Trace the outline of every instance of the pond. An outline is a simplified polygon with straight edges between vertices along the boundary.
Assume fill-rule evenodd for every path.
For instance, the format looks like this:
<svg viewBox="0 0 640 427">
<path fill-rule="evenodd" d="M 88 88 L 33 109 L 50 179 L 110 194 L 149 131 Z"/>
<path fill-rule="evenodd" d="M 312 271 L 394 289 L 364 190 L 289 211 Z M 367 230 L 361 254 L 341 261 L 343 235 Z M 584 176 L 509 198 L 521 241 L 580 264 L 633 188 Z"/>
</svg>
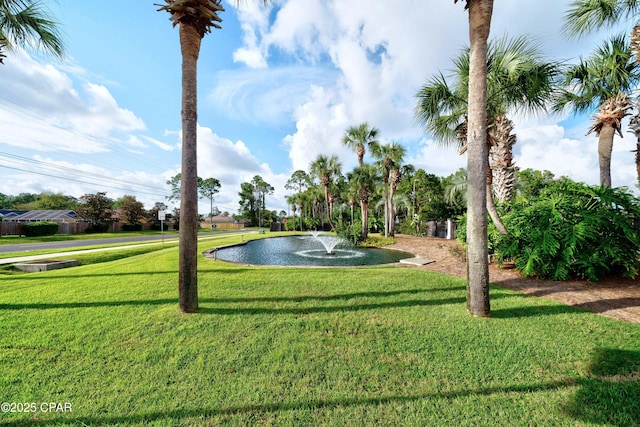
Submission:
<svg viewBox="0 0 640 427">
<path fill-rule="evenodd" d="M 215 254 L 209 255 L 217 259 L 236 263 L 258 265 L 297 266 L 355 266 L 389 264 L 398 262 L 402 259 L 413 258 L 413 254 L 407 252 L 385 249 L 355 247 L 345 240 L 332 235 L 301 235 L 261 239 L 249 241 L 245 244 L 218 249 Z"/>
</svg>

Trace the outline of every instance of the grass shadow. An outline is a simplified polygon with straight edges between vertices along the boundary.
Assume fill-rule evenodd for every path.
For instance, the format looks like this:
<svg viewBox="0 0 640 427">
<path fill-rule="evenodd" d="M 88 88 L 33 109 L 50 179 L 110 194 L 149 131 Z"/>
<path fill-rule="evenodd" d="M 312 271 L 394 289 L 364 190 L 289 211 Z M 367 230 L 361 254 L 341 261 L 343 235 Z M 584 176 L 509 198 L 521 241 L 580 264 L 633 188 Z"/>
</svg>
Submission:
<svg viewBox="0 0 640 427">
<path fill-rule="evenodd" d="M 191 418 L 204 419 L 222 416 L 243 415 L 251 416 L 257 413 L 274 413 L 299 410 L 312 410 L 316 411 L 346 408 L 353 406 L 369 405 L 373 406 L 386 405 L 395 405 L 423 400 L 440 399 L 450 400 L 470 396 L 488 396 L 504 393 L 530 393 L 575 386 L 576 382 L 572 378 L 551 382 L 500 387 L 488 387 L 475 389 L 436 393 L 420 393 L 408 395 L 398 394 L 383 396 L 345 398 L 341 399 L 296 400 L 280 402 L 248 404 L 215 408 L 187 409 L 146 413 L 140 413 L 120 416 L 86 417 L 70 417 L 60 416 L 54 419 L 33 421 L 23 420 L 10 421 L 3 425 L 15 427 L 22 426 L 75 425 L 110 425 L 133 424 L 159 422 L 168 422 L 172 424 L 188 425 Z"/>
<path fill-rule="evenodd" d="M 589 367 L 589 373 L 586 378 L 579 380 L 580 387 L 573 401 L 564 408 L 570 416 L 590 424 L 601 424 L 613 426 L 640 426 L 640 351 L 623 350 L 619 349 L 602 348 L 597 350 Z"/>
<path fill-rule="evenodd" d="M 491 318 L 504 319 L 550 316 L 564 314 L 583 314 L 589 312 L 585 309 L 576 307 L 562 304 L 563 305 L 522 306 L 500 309 L 492 309 L 491 314 Z"/>
</svg>

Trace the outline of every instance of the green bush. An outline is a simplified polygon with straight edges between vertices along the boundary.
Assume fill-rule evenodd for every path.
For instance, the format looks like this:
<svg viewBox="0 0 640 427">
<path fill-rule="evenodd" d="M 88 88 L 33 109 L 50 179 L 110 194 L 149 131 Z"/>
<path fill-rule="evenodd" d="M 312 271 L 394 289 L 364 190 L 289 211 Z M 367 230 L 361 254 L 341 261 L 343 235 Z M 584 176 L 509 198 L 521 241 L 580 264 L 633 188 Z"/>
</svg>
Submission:
<svg viewBox="0 0 640 427">
<path fill-rule="evenodd" d="M 86 229 L 85 233 L 91 234 L 92 233 L 101 233 L 108 232 L 110 227 L 110 224 L 105 222 L 101 222 L 97 224 L 93 224 Z"/>
<path fill-rule="evenodd" d="M 142 229 L 142 224 L 140 223 L 125 223 L 122 228 L 124 232 L 125 231 L 141 231 Z"/>
<path fill-rule="evenodd" d="M 40 221 L 34 222 L 21 224 L 21 233 L 27 237 L 48 236 L 55 235 L 58 230 L 58 224 L 54 222 L 48 221 Z"/>
<path fill-rule="evenodd" d="M 624 189 L 593 187 L 581 183 L 567 182 L 556 182 L 546 187 L 535 200 L 520 200 L 513 203 L 511 210 L 503 219 L 509 235 L 498 237 L 497 248 L 498 262 L 509 259 L 514 261 L 516 267 L 523 275 L 558 280 L 566 280 L 573 277 L 595 281 L 609 275 L 620 274 L 635 278 L 640 270 L 640 234 L 636 224 L 640 219 L 640 201 Z"/>
<path fill-rule="evenodd" d="M 352 225 L 345 224 L 336 228 L 336 233 L 338 236 L 347 240 L 354 244 L 358 244 L 363 240 L 362 229 L 362 225 L 359 223 L 355 223 Z"/>
<path fill-rule="evenodd" d="M 487 226 L 488 244 L 488 253 L 493 255 L 496 251 L 496 243 L 501 235 L 497 229 L 495 225 L 489 216 L 486 217 L 488 222 Z M 463 247 L 466 247 L 466 227 L 467 215 L 466 213 L 455 219 L 456 223 L 455 238 L 460 242 Z"/>
</svg>

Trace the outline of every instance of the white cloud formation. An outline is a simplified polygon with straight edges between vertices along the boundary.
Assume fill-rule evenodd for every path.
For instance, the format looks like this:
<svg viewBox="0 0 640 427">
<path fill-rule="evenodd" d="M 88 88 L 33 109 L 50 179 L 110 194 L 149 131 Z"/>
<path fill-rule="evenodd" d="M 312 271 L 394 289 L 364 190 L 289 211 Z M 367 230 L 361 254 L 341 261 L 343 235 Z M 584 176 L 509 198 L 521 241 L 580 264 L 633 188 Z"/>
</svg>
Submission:
<svg viewBox="0 0 640 427">
<path fill-rule="evenodd" d="M 66 74 L 51 65 L 44 65 L 35 61 L 26 54 L 17 52 L 3 68 L 3 77 L 0 81 L 0 122 L 4 134 L 3 144 L 43 151 L 61 150 L 82 153 L 95 153 L 109 151 L 110 138 L 115 134 L 145 129 L 145 123 L 131 111 L 120 108 L 106 87 L 91 83 L 84 85 L 82 94 L 87 98 L 86 102 L 75 88 L 72 79 Z"/>
</svg>

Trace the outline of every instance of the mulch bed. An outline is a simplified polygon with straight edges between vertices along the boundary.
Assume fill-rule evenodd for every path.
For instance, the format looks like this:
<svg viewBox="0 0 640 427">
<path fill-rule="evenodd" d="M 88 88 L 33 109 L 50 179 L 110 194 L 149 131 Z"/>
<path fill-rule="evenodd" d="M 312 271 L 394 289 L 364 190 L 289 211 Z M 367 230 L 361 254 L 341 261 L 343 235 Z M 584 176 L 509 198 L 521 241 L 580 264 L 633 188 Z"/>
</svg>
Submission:
<svg viewBox="0 0 640 427">
<path fill-rule="evenodd" d="M 555 281 L 524 278 L 516 270 L 498 267 L 497 263 L 493 262 L 489 265 L 490 280 L 492 284 L 516 290 L 529 295 L 548 298 L 592 311 L 605 316 L 629 322 L 640 324 L 640 280 L 621 277 L 610 277 L 596 283 L 584 281 Z M 466 263 L 463 250 L 456 241 L 439 238 L 396 235 L 396 243 L 388 247 L 415 253 L 418 257 L 435 260 L 436 262 L 422 266 L 405 266 L 405 268 L 417 268 L 435 271 L 459 277 L 466 278 Z"/>
</svg>

